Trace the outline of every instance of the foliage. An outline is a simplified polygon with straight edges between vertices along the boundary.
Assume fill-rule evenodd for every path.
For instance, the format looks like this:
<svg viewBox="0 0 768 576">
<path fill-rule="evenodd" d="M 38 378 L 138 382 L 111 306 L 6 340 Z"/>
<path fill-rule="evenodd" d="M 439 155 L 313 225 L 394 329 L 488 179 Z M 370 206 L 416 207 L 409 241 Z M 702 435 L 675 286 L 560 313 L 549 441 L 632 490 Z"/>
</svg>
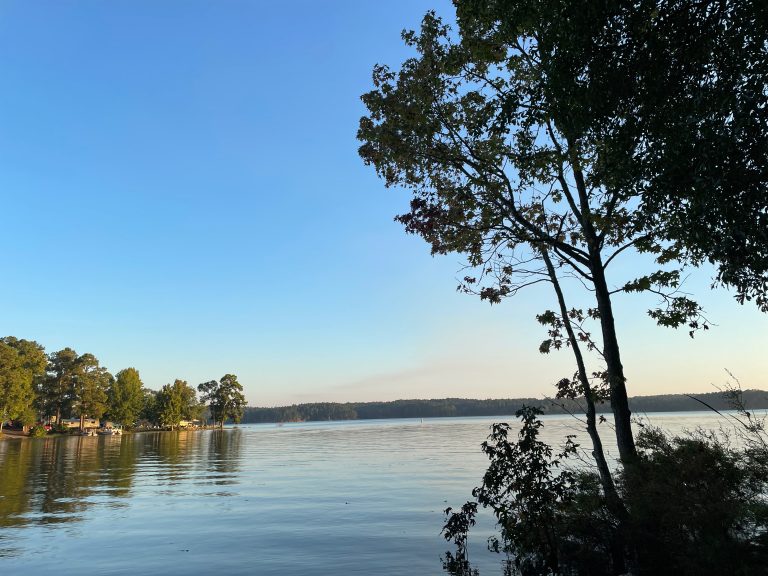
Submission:
<svg viewBox="0 0 768 576">
<path fill-rule="evenodd" d="M 63 423 L 57 423 L 53 425 L 52 430 L 53 432 L 61 434 L 65 434 L 70 432 L 70 429 Z"/>
<path fill-rule="evenodd" d="M 768 84 L 768 7 L 758 0 L 724 0 L 717 2 L 635 0 L 575 6 L 559 0 L 476 1 L 456 1 L 458 21 L 465 36 L 481 35 L 487 49 L 502 51 L 510 38 L 523 37 L 533 28 L 543 74 L 536 80 L 551 106 L 548 111 L 559 128 L 593 151 L 591 170 L 594 178 L 638 201 L 633 210 L 634 229 L 641 236 L 637 247 L 654 252 L 662 263 L 681 258 L 697 264 L 706 259 L 718 265 L 717 281 L 735 287 L 740 301 L 754 299 L 763 310 L 768 310 L 768 161 L 768 108 L 765 104 Z M 499 99 L 499 108 L 516 105 L 518 93 L 510 92 Z"/>
<path fill-rule="evenodd" d="M 158 391 L 144 388 L 142 391 L 142 405 L 139 416 L 140 419 L 145 422 L 154 425 L 159 424 L 160 420 L 158 401 Z"/>
<path fill-rule="evenodd" d="M 35 397 L 35 385 L 40 379 L 44 372 L 45 358 L 42 347 L 35 342 L 10 337 L 0 338 L 0 432 L 2 432 L 3 422 L 10 420 L 19 420 L 26 425 L 35 421 L 34 401 Z"/>
<path fill-rule="evenodd" d="M 539 409 L 526 407 L 516 413 L 522 423 L 515 442 L 509 442 L 510 427 L 507 423 L 494 424 L 488 442 L 483 442 L 482 449 L 491 460 L 481 485 L 472 491 L 477 503 L 492 510 L 500 530 L 500 538 L 491 538 L 488 546 L 496 552 L 503 551 L 512 557 L 516 570 L 525 575 L 545 575 L 558 572 L 565 561 L 569 534 L 563 530 L 568 510 L 578 495 L 583 495 L 587 477 L 562 468 L 563 461 L 576 453 L 577 447 L 569 436 L 563 451 L 554 456 L 550 446 L 538 439 L 542 422 L 538 417 L 541 413 Z M 443 530 L 444 536 L 457 543 L 457 559 L 465 555 L 467 533 L 473 524 L 477 505 L 469 501 L 459 512 L 445 511 L 448 518 Z M 596 547 L 595 555 L 601 550 Z"/>
<path fill-rule="evenodd" d="M 144 396 L 143 385 L 138 371 L 134 368 L 128 368 L 118 372 L 110 387 L 108 395 L 109 399 L 109 412 L 110 418 L 127 426 L 134 426 L 144 405 Z"/>
<path fill-rule="evenodd" d="M 57 420 L 69 415 L 72 406 L 76 371 L 76 362 L 79 355 L 72 349 L 68 347 L 49 355 L 48 359 L 47 374 L 42 383 L 39 398 L 39 403 L 44 414 L 50 416 L 56 416 Z"/>
<path fill-rule="evenodd" d="M 44 437 L 48 434 L 44 426 L 40 425 L 35 426 L 31 427 L 29 432 L 29 436 L 37 438 Z"/>
<path fill-rule="evenodd" d="M 628 520 L 620 523 L 608 507 L 596 474 L 562 469 L 562 458 L 573 454 L 573 445 L 567 445 L 562 454 L 553 456 L 550 448 L 537 439 L 540 423 L 535 410 L 521 411 L 522 424 L 515 443 L 508 439 L 509 425 L 496 423 L 483 449 L 491 461 L 481 486 L 473 491 L 474 500 L 455 513 L 449 508 L 443 535 L 457 543 L 456 555 L 450 554 L 445 569 L 468 568 L 465 545 L 479 505 L 492 509 L 500 528 L 500 538 L 489 540 L 490 549 L 509 553 L 516 573 L 526 576 L 552 574 L 575 575 L 613 575 L 623 573 L 623 563 L 633 561 L 637 574 L 700 576 L 728 574 L 743 576 L 759 573 L 768 561 L 768 463 L 765 451 L 729 446 L 727 439 L 703 431 L 672 439 L 653 427 L 645 427 L 638 436 L 639 458 L 617 474 L 617 486 L 628 511 Z M 616 554 L 625 550 L 620 544 L 628 529 L 636 558 L 621 558 Z"/>
<path fill-rule="evenodd" d="M 158 393 L 156 397 L 158 421 L 163 426 L 174 428 L 179 425 L 181 420 L 192 420 L 200 417 L 203 408 L 202 404 L 198 403 L 195 389 L 188 385 L 186 381 L 176 379 L 173 384 L 164 385 Z"/>
<path fill-rule="evenodd" d="M 568 96 L 581 79 L 554 69 L 563 55 L 549 41 L 564 34 L 550 23 L 559 2 L 486 2 L 456 1 L 459 26 L 458 35 L 433 12 L 426 13 L 419 31 L 404 32 L 403 39 L 417 54 L 403 63 L 397 73 L 386 66 L 374 67 L 372 91 L 362 96 L 369 113 L 359 121 L 360 156 L 375 168 L 388 186 L 405 187 L 414 193 L 407 213 L 397 217 L 408 232 L 422 236 L 430 245 L 433 254 L 463 253 L 470 269 L 459 288 L 494 303 L 536 283 L 549 282 L 558 290 L 561 277 L 577 278 L 592 294 L 595 308 L 564 314 L 545 312 L 539 320 L 550 327 L 550 338 L 541 345 L 542 353 L 569 343 L 558 331 L 575 327 L 577 336 L 600 354 L 609 391 L 619 451 L 624 462 L 635 456 L 624 374 L 612 310 L 612 293 L 647 292 L 657 295 L 661 304 L 648 312 L 662 326 L 687 326 L 691 332 L 708 326 L 697 304 L 679 292 L 682 275 L 674 266 L 682 251 L 661 244 L 636 226 L 636 203 L 631 189 L 619 185 L 599 165 L 599 143 L 590 138 L 589 125 L 570 118 Z M 641 248 L 659 255 L 657 265 L 638 278 L 623 278 L 616 290 L 609 289 L 608 267 L 623 251 Z M 599 324 L 600 336 L 593 338 L 581 323 L 587 318 Z M 593 21 L 578 18 L 576 26 L 590 27 Z"/>
<path fill-rule="evenodd" d="M 237 422 L 241 421 L 246 403 L 242 385 L 237 380 L 237 376 L 230 374 L 225 374 L 218 382 L 214 380 L 198 385 L 198 390 L 201 394 L 201 402 L 208 403 L 209 408 L 214 424 L 218 422 L 221 427 L 226 420 L 230 418 Z"/>
<path fill-rule="evenodd" d="M 735 287 L 741 301 L 754 298 L 762 310 L 768 310 L 768 137 L 768 6 L 758 0 L 727 0 L 708 2 L 635 0 L 621 3 L 594 3 L 579 12 L 559 9 L 563 4 L 558 1 L 529 3 L 549 16 L 549 24 L 542 33 L 549 59 L 547 88 L 560 91 L 557 99 L 569 105 L 563 112 L 598 152 L 596 169 L 602 178 L 640 198 L 637 227 L 680 248 L 691 261 L 709 260 L 718 266 L 717 281 Z"/>
<path fill-rule="evenodd" d="M 768 483 L 768 465 L 748 452 L 732 449 L 710 433 L 700 432 L 689 437 L 668 438 L 658 430 L 647 428 L 638 437 L 638 447 L 642 455 L 637 465 L 625 470 L 623 478 L 626 501 L 630 510 L 638 548 L 646 553 L 639 555 L 642 572 L 650 574 L 701 575 L 731 574 L 744 576 L 758 573 L 768 560 L 768 505 L 765 500 Z"/>
<path fill-rule="evenodd" d="M 185 382 L 179 380 L 157 392 L 143 387 L 138 370 L 129 368 L 120 371 L 115 379 L 93 354 L 78 355 L 72 348 L 65 348 L 46 356 L 44 348 L 36 342 L 8 336 L 0 339 L 0 433 L 5 422 L 14 420 L 26 425 L 41 419 L 56 421 L 55 430 L 61 432 L 70 431 L 60 423 L 71 415 L 99 418 L 105 415 L 130 427 L 140 418 L 153 425 L 160 424 L 175 427 L 181 419 L 200 419 L 205 406 L 197 401 L 195 390 Z M 227 373 L 217 385 L 225 416 L 239 421 L 245 408 L 245 398 L 235 376 Z"/>
<path fill-rule="evenodd" d="M 108 391 L 113 379 L 105 367 L 100 366 L 97 358 L 93 354 L 87 353 L 78 357 L 74 364 L 74 378 L 72 392 L 73 412 L 82 418 L 87 417 L 98 418 L 102 416 L 107 409 Z"/>
<path fill-rule="evenodd" d="M 2 338 L 2 342 L 6 343 L 18 351 L 22 361 L 23 368 L 31 374 L 34 390 L 38 389 L 46 373 L 47 359 L 44 349 L 39 343 L 10 336 Z"/>
</svg>

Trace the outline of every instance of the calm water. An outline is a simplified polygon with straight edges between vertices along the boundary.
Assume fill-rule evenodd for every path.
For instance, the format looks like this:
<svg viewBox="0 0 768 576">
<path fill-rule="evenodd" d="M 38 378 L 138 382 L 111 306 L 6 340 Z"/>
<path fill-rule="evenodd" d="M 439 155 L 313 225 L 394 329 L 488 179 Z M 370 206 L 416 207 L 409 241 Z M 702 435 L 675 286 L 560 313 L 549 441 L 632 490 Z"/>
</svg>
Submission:
<svg viewBox="0 0 768 576">
<path fill-rule="evenodd" d="M 439 534 L 445 506 L 463 504 L 482 475 L 487 461 L 478 449 L 492 422 L 514 418 L 473 418 L 369 421 L 246 426 L 220 431 L 136 434 L 119 437 L 81 437 L 38 439 L 9 439 L 0 441 L 0 566 L 2 572 L 55 570 L 59 574 L 228 574 L 290 575 L 361 574 L 443 574 L 439 558 L 449 548 Z M 484 541 L 493 529 L 488 517 L 473 535 L 471 557 L 483 576 L 500 574 L 500 557 L 484 551 Z M 650 414 L 652 422 L 673 431 L 699 426 L 718 427 L 722 421 L 710 413 Z M 558 444 L 565 434 L 581 432 L 578 422 L 569 417 L 545 417 L 545 439 Z"/>
</svg>

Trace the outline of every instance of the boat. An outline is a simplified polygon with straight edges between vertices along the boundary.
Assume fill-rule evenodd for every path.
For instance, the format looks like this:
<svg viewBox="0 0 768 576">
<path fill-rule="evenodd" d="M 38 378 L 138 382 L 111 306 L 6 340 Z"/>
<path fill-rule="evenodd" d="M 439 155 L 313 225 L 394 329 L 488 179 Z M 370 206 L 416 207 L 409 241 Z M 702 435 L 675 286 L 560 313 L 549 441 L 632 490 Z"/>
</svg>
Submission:
<svg viewBox="0 0 768 576">
<path fill-rule="evenodd" d="M 114 427 L 103 428 L 99 430 L 98 434 L 103 435 L 111 436 L 115 436 L 122 435 L 122 430 L 120 427 L 116 427 L 112 426 Z"/>
</svg>

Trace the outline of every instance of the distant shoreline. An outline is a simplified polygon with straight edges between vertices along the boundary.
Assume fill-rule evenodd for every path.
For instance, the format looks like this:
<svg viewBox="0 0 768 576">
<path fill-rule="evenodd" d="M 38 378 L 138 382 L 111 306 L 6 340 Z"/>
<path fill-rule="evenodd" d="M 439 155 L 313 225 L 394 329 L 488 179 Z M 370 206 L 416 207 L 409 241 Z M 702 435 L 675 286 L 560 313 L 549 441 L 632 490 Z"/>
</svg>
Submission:
<svg viewBox="0 0 768 576">
<path fill-rule="evenodd" d="M 488 399 L 446 398 L 425 400 L 399 400 L 387 402 L 309 403 L 275 407 L 246 407 L 242 423 L 269 423 L 315 421 L 371 420 L 376 419 L 453 417 L 472 416 L 504 416 L 512 414 L 524 406 L 536 406 L 546 414 L 563 414 L 583 412 L 580 399 L 542 399 L 538 398 Z M 677 394 L 637 396 L 628 399 L 633 413 L 668 412 L 686 412 L 708 410 L 728 410 L 733 408 L 729 398 L 723 392 L 710 392 L 698 394 Z M 744 390 L 741 395 L 747 409 L 768 409 L 768 390 Z M 610 413 L 610 406 L 606 402 L 597 405 L 598 413 Z"/>
<path fill-rule="evenodd" d="M 583 413 L 580 399 L 542 399 L 538 398 L 488 399 L 447 398 L 424 400 L 399 400 L 386 402 L 310 403 L 276 407 L 246 407 L 241 424 L 368 420 L 411 418 L 432 418 L 486 416 L 507 416 L 515 414 L 522 406 L 536 406 L 549 415 Z M 723 411 L 734 409 L 728 398 L 722 391 L 697 394 L 679 394 L 636 396 L 629 399 L 631 411 L 635 414 L 668 412 Z M 744 390 L 741 396 L 747 410 L 768 410 L 768 390 Z M 136 429 L 129 433 L 216 429 L 210 425 L 172 430 L 168 428 Z M 4 429 L 0 438 L 27 438 L 28 436 L 20 431 Z M 611 413 L 608 403 L 601 403 L 596 406 L 600 414 Z"/>
</svg>

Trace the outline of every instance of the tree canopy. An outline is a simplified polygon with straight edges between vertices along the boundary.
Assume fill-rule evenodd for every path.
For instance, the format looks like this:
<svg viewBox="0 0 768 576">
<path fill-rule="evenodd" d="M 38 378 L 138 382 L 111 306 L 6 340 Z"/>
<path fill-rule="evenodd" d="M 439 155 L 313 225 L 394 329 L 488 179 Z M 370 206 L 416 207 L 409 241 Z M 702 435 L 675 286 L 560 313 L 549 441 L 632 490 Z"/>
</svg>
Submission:
<svg viewBox="0 0 768 576">
<path fill-rule="evenodd" d="M 131 427 L 138 418 L 145 403 L 143 384 L 140 378 L 139 371 L 134 368 L 127 368 L 118 372 L 109 389 L 109 414 L 112 419 Z"/>
<path fill-rule="evenodd" d="M 690 335 L 709 326 L 698 304 L 680 292 L 684 267 L 710 261 L 718 267 L 716 281 L 736 288 L 740 301 L 752 299 L 768 311 L 768 145 L 768 7 L 759 2 L 728 0 L 715 3 L 637 1 L 580 4 L 558 0 L 455 0 L 458 26 L 455 30 L 433 12 L 427 12 L 418 31 L 404 31 L 403 40 L 416 53 L 395 69 L 378 64 L 373 71 L 373 90 L 361 97 L 369 112 L 359 122 L 360 156 L 377 170 L 387 186 L 403 187 L 413 192 L 409 210 L 396 218 L 408 232 L 424 237 L 434 254 L 461 253 L 467 257 L 467 271 L 459 288 L 494 303 L 533 284 L 550 283 L 558 305 L 536 316 L 548 331 L 540 352 L 570 347 L 574 354 L 577 372 L 557 383 L 558 398 L 584 397 L 587 426 L 606 504 L 618 527 L 614 571 L 621 574 L 636 555 L 624 552 L 623 538 L 632 550 L 630 511 L 610 472 L 596 428 L 595 403 L 607 394 L 612 406 L 619 457 L 629 470 L 639 459 L 631 424 L 624 369 L 613 313 L 613 299 L 618 293 L 648 292 L 656 295 L 660 304 L 647 312 L 660 326 L 688 326 Z M 653 256 L 635 259 L 636 278 L 618 275 L 613 262 L 632 251 Z M 571 287 L 582 285 L 594 302 L 589 308 L 573 308 Z M 599 335 L 589 331 L 592 321 L 599 325 Z"/>
<path fill-rule="evenodd" d="M 748 23 L 762 12 L 756 4 L 719 3 L 717 9 L 680 2 L 601 3 L 584 7 L 554 0 L 489 1 L 456 0 L 458 31 L 451 30 L 433 11 L 426 15 L 419 31 L 405 31 L 402 38 L 417 53 L 395 71 L 381 64 L 373 69 L 374 90 L 362 96 L 369 113 L 359 121 L 360 154 L 390 186 L 406 187 L 414 192 L 409 211 L 397 218 L 409 232 L 423 236 L 435 254 L 464 253 L 471 268 L 460 288 L 494 302 L 534 283 L 550 282 L 558 295 L 558 307 L 537 317 L 550 331 L 540 350 L 571 346 L 579 364 L 577 383 L 586 396 L 599 392 L 599 379 L 592 382 L 579 346 L 598 351 L 606 369 L 591 372 L 606 377 L 622 459 L 634 454 L 623 370 L 610 297 L 617 292 L 653 292 L 661 304 L 648 312 L 661 326 L 688 326 L 690 332 L 709 327 L 697 303 L 679 292 L 683 265 L 709 259 L 720 265 L 720 281 L 736 286 L 743 298 L 761 298 L 768 261 L 759 245 L 765 238 L 765 155 L 754 158 L 765 146 L 765 42 L 751 37 Z M 625 250 L 653 253 L 657 262 L 634 278 L 612 277 L 608 268 Z M 577 278 L 594 294 L 595 308 L 573 310 L 559 286 L 565 277 Z M 731 49 L 742 47 L 735 62 L 722 62 L 729 48 L 709 49 L 723 38 Z M 722 101 L 730 80 L 739 79 L 738 96 Z M 700 28 L 704 37 L 689 51 L 687 34 Z M 584 324 L 592 318 L 600 323 L 600 338 L 593 337 Z M 678 73 L 673 65 L 676 57 L 688 64 Z M 687 128 L 681 143 L 671 146 L 682 128 Z M 726 233 L 738 239 L 730 244 L 719 236 Z M 699 154 L 708 146 L 718 149 L 706 155 Z M 726 162 L 739 154 L 742 164 Z M 724 177 L 732 167 L 739 177 Z M 744 143 L 737 152 L 732 141 Z"/>
<path fill-rule="evenodd" d="M 182 420 L 192 420 L 200 417 L 203 407 L 197 400 L 195 389 L 188 385 L 187 381 L 176 379 L 173 384 L 167 384 L 161 388 L 156 397 L 156 409 L 160 423 L 164 426 L 168 426 L 172 428 L 177 427 Z"/>
<path fill-rule="evenodd" d="M 81 417 L 81 428 L 84 417 L 100 418 L 107 409 L 108 391 L 114 377 L 102 366 L 93 354 L 87 353 L 78 357 L 75 363 L 74 383 L 72 395 L 74 413 Z"/>
<path fill-rule="evenodd" d="M 94 355 L 89 353 L 81 355 L 69 347 L 46 355 L 44 348 L 36 342 L 9 336 L 0 338 L 0 434 L 5 422 L 12 421 L 26 425 L 39 422 L 62 424 L 65 419 L 79 416 L 82 428 L 85 417 L 98 419 L 105 416 L 130 428 L 142 420 L 144 425 L 176 427 L 183 420 L 195 420 L 201 418 L 205 405 L 197 400 L 197 393 L 186 381 L 177 380 L 158 391 L 144 387 L 138 370 L 132 367 L 121 370 L 113 377 Z M 219 382 L 213 381 L 215 388 L 205 401 L 210 401 L 215 419 L 220 422 L 229 418 L 239 422 L 246 404 L 242 386 L 234 375 L 228 373 Z"/>
<path fill-rule="evenodd" d="M 35 342 L 11 337 L 0 338 L 0 433 L 5 421 L 13 419 L 19 420 L 26 424 L 32 424 L 35 420 L 35 384 L 44 375 L 45 367 L 45 355 L 42 347 Z"/>
<path fill-rule="evenodd" d="M 225 374 L 218 382 L 213 380 L 197 385 L 201 395 L 201 401 L 208 404 L 211 416 L 214 422 L 222 426 L 227 419 L 232 418 L 236 423 L 241 421 L 246 403 L 242 385 L 238 381 L 236 376 L 232 374 Z"/>
<path fill-rule="evenodd" d="M 56 417 L 56 421 L 60 422 L 63 415 L 69 413 L 72 405 L 76 362 L 78 355 L 76 351 L 68 347 L 49 355 L 47 374 L 43 382 L 39 401 L 43 413 Z"/>
<path fill-rule="evenodd" d="M 759 0 L 729 0 L 706 2 L 642 0 L 577 4 L 556 0 L 518 1 L 496 0 L 486 1 L 464 0 L 455 3 L 463 37 L 480 38 L 490 48 L 503 52 L 510 39 L 528 35 L 533 36 L 542 68 L 541 89 L 553 106 L 549 111 L 557 127 L 593 151 L 593 173 L 602 183 L 638 200 L 634 222 L 638 231 L 666 244 L 680 257 L 697 264 L 706 259 L 717 266 L 717 281 L 735 288 L 740 301 L 752 299 L 766 312 L 768 307 L 768 133 L 768 6 Z M 515 107 L 515 93 L 502 97 L 501 106 Z"/>
</svg>

